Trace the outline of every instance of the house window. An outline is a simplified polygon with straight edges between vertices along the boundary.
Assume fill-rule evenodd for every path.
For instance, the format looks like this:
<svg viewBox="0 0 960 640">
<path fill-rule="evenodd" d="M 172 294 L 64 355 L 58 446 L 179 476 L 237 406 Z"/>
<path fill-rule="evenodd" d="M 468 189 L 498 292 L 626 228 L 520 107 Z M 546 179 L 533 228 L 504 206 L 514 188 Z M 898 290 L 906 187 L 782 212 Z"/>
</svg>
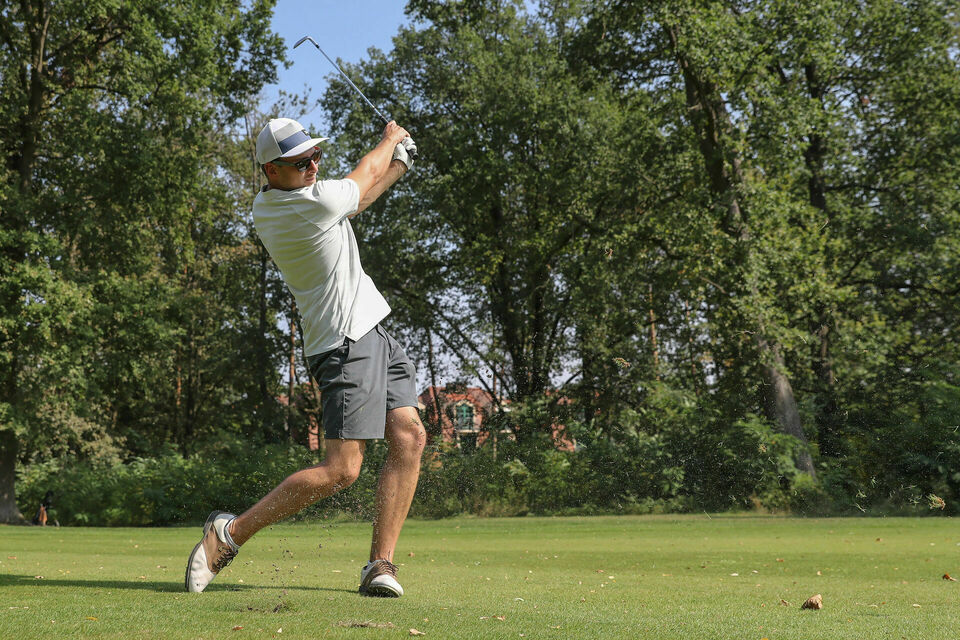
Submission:
<svg viewBox="0 0 960 640">
<path fill-rule="evenodd" d="M 459 432 L 465 430 L 470 431 L 474 430 L 474 411 L 472 406 L 468 404 L 461 404 L 456 407 L 456 428 Z"/>
</svg>

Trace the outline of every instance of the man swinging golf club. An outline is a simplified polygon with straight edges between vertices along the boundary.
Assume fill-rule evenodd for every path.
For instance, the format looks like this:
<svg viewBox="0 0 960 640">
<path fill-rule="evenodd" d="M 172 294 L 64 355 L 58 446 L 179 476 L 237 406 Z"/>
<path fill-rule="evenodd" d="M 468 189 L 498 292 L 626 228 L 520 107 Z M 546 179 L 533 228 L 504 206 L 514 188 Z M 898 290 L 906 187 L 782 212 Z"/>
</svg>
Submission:
<svg viewBox="0 0 960 640">
<path fill-rule="evenodd" d="M 203 528 L 203 536 L 189 557 L 185 579 L 187 591 L 201 592 L 236 555 L 240 547 L 259 531 L 352 484 L 359 475 L 367 440 L 385 438 L 390 446 L 376 492 L 376 513 L 369 561 L 361 571 L 360 594 L 397 597 L 404 594 L 392 562 L 395 546 L 415 492 L 426 434 L 418 415 L 414 367 L 399 344 L 379 324 L 391 309 L 361 266 L 357 243 L 349 218 L 364 210 L 411 167 L 417 150 L 407 131 L 390 120 L 378 145 L 342 180 L 317 180 L 320 145 L 326 138 L 312 138 L 296 120 L 280 118 L 269 121 L 257 137 L 256 155 L 269 184 L 256 196 L 253 207 L 255 227 L 295 297 L 301 316 L 308 365 L 322 392 L 322 417 L 327 452 L 321 464 L 295 472 L 240 516 L 218 511 L 211 512 Z"/>
</svg>

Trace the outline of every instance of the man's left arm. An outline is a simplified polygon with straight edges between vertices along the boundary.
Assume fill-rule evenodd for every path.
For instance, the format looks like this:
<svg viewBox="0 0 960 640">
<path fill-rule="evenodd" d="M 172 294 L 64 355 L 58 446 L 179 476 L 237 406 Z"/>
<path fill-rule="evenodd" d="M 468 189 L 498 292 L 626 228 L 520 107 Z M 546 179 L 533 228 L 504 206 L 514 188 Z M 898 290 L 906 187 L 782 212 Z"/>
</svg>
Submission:
<svg viewBox="0 0 960 640">
<path fill-rule="evenodd" d="M 363 211 L 368 207 L 412 167 L 413 163 L 413 157 L 416 153 L 416 146 L 411 138 L 407 138 L 397 145 L 393 158 L 386 172 L 381 179 L 368 190 L 360 202 L 356 213 L 349 215 L 352 217 Z"/>
</svg>

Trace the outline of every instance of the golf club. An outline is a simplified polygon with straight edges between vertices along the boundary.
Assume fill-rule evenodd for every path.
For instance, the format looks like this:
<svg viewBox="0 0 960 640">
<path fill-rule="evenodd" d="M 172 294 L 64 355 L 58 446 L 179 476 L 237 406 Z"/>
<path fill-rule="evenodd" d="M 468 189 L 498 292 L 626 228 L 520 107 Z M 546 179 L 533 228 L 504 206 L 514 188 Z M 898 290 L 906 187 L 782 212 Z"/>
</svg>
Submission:
<svg viewBox="0 0 960 640">
<path fill-rule="evenodd" d="M 309 36 L 305 36 L 296 42 L 293 47 L 295 49 L 305 41 L 311 42 L 323 55 L 348 83 L 360 96 L 376 113 L 380 118 L 385 126 L 390 122 L 380 111 L 363 93 L 343 71 L 335 61 L 330 58 L 313 38 Z M 415 147 L 411 154 L 415 159 L 418 154 Z"/>
<path fill-rule="evenodd" d="M 315 46 L 343 77 L 349 84 L 378 115 L 385 125 L 389 122 L 387 118 L 373 104 L 341 69 L 323 50 L 313 38 L 309 36 L 305 36 L 296 42 L 293 48 L 296 48 L 306 41 L 310 42 Z"/>
</svg>

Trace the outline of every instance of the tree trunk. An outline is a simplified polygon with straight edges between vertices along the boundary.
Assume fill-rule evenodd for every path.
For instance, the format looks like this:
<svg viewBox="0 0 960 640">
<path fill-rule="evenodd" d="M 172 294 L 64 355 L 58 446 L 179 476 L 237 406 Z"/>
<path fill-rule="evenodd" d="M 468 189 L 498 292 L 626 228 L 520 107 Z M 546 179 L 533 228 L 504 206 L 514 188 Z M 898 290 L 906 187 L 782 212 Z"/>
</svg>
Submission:
<svg viewBox="0 0 960 640">
<path fill-rule="evenodd" d="M 648 298 L 650 306 L 649 310 L 650 322 L 650 335 L 653 354 L 653 361 L 655 377 L 658 382 L 660 379 L 660 374 L 659 351 L 657 338 L 656 319 L 655 312 L 653 306 L 653 286 L 651 282 L 649 285 L 649 291 Z"/>
<path fill-rule="evenodd" d="M 765 387 L 764 392 L 767 416 L 776 422 L 784 433 L 798 439 L 802 445 L 796 453 L 795 463 L 798 469 L 814 477 L 816 474 L 806 437 L 804 432 L 790 381 L 784 373 L 785 364 L 778 345 L 770 346 L 762 337 L 759 341 L 762 353 L 765 353 L 774 360 L 763 364 L 762 369 Z"/>
<path fill-rule="evenodd" d="M 20 148 L 8 157 L 8 164 L 16 173 L 21 202 L 27 202 L 32 193 L 34 181 L 34 169 L 43 114 L 47 107 L 47 94 L 44 87 L 46 41 L 51 15 L 43 2 L 35 7 L 22 5 L 24 20 L 30 43 L 30 61 L 28 85 L 23 87 L 27 92 L 27 110 L 20 119 Z M 0 426 L 0 523 L 22 523 L 24 519 L 16 504 L 16 468 L 18 453 L 18 441 L 14 430 Z M 17 343 L 16 336 L 20 327 L 19 318 L 13 328 L 7 328 L 3 348 L 12 352 L 13 358 L 4 376 L 0 401 L 16 406 L 19 401 Z M 21 243 L 21 233 L 29 227 L 28 217 L 9 205 L 4 214 L 7 218 L 4 230 L 13 240 L 5 252 L 13 258 L 11 262 L 16 265 L 25 259 L 26 252 Z M 7 311 L 21 307 L 20 292 L 9 295 L 3 302 Z"/>
<path fill-rule="evenodd" d="M 265 413 L 270 405 L 271 400 L 269 396 L 268 379 L 269 372 L 268 355 L 268 341 L 267 334 L 268 330 L 267 313 L 267 289 L 268 253 L 258 236 L 257 241 L 260 261 L 259 280 L 260 289 L 258 293 L 258 332 L 256 356 L 257 360 L 257 376 L 259 391 L 261 416 Z"/>
<path fill-rule="evenodd" d="M 696 362 L 695 350 L 693 334 L 694 334 L 692 319 L 691 318 L 690 307 L 685 297 L 683 300 L 686 324 L 686 328 L 689 333 L 687 341 L 688 353 L 688 357 L 690 361 L 692 378 L 696 395 L 699 397 L 701 393 L 701 387 L 698 368 Z"/>
<path fill-rule="evenodd" d="M 435 419 L 432 424 L 428 424 L 429 434 L 433 437 L 438 437 L 442 436 L 441 406 L 437 391 L 436 369 L 435 362 L 434 349 L 432 337 L 432 331 L 428 329 L 427 333 L 428 349 L 428 368 L 430 377 L 431 391 L 431 398 L 433 402 Z"/>
<path fill-rule="evenodd" d="M 677 29 L 669 26 L 666 31 L 683 78 L 689 116 L 695 130 L 713 194 L 726 204 L 725 219 L 720 223 L 725 232 L 738 240 L 741 262 L 749 255 L 752 236 L 747 212 L 739 198 L 737 186 L 744 184 L 740 154 L 726 146 L 723 139 L 734 129 L 718 86 L 709 79 L 701 75 L 680 48 Z M 764 392 L 764 404 L 767 415 L 782 432 L 797 438 L 802 444 L 795 461 L 798 469 L 814 477 L 815 471 L 809 451 L 809 444 L 803 431 L 792 386 L 787 376 L 780 345 L 767 339 L 768 329 L 759 318 L 755 318 L 757 330 L 755 334 Z M 750 294 L 757 294 L 757 283 L 748 283 Z"/>
<path fill-rule="evenodd" d="M 819 340 L 814 357 L 815 369 L 820 385 L 820 392 L 824 400 L 817 414 L 818 438 L 821 455 L 842 456 L 840 408 L 835 387 L 835 376 L 830 355 L 830 332 L 835 323 L 830 310 L 822 305 L 817 311 L 817 324 L 814 328 Z M 828 223 L 834 218 L 826 200 L 826 182 L 824 176 L 824 167 L 827 154 L 827 144 L 823 136 L 815 130 L 809 137 L 809 144 L 804 153 L 804 159 L 809 174 L 808 183 L 809 203 L 824 213 Z M 825 92 L 818 66 L 812 62 L 803 66 L 808 95 L 822 106 Z"/>
<path fill-rule="evenodd" d="M 830 355 L 830 319 L 824 311 L 820 316 L 820 326 L 817 332 L 819 340 L 815 357 L 815 369 L 820 385 L 821 394 L 824 400 L 817 415 L 818 441 L 821 455 L 836 457 L 844 454 L 844 447 L 842 441 L 842 428 L 840 416 L 841 410 L 836 391 L 836 380 Z"/>
<path fill-rule="evenodd" d="M 289 357 L 288 387 L 287 402 L 285 417 L 285 429 L 290 439 L 295 440 L 296 436 L 291 429 L 291 422 L 293 411 L 294 396 L 296 389 L 297 378 L 296 373 L 296 324 L 295 320 L 296 308 L 295 303 L 291 303 L 291 315 L 289 319 L 290 346 Z"/>
<path fill-rule="evenodd" d="M 44 78 L 47 74 L 45 48 L 51 13 L 46 10 L 45 3 L 39 3 L 32 12 L 25 11 L 26 25 L 31 43 L 28 97 L 28 109 L 20 122 L 21 136 L 21 144 L 20 153 L 17 159 L 17 171 L 19 175 L 19 190 L 24 194 L 31 192 L 34 178 L 33 171 L 36 158 L 42 117 L 46 108 L 47 96 L 44 85 Z"/>
<path fill-rule="evenodd" d="M 311 433 L 316 433 L 318 450 L 322 456 L 325 448 L 324 431 L 322 422 L 322 393 L 307 364 L 307 381 L 310 391 L 310 396 L 303 395 L 304 406 L 303 411 L 306 417 L 307 425 L 307 440 L 304 444 L 309 447 Z M 294 319 L 294 323 L 302 350 L 305 343 L 301 324 Z M 306 364 L 307 358 L 304 350 L 300 356 Z M 308 402 L 312 398 L 312 405 Z"/>
<path fill-rule="evenodd" d="M 17 459 L 18 445 L 17 437 L 12 429 L 0 429 L 0 523 L 13 524 L 21 524 L 26 521 L 19 510 L 16 502 L 15 487 L 15 471 Z"/>
</svg>

